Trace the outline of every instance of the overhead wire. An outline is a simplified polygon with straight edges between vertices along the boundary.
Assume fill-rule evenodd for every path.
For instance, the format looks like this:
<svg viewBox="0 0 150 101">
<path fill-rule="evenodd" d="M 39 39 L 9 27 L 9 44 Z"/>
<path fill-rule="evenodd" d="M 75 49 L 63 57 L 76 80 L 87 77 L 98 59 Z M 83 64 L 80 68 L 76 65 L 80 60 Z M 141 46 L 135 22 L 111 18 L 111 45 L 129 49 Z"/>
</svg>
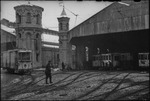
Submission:
<svg viewBox="0 0 150 101">
<path fill-rule="evenodd" d="M 75 26 L 77 21 L 77 17 L 80 15 L 76 14 L 67 8 L 66 8 L 64 3 L 63 2 L 59 2 L 59 5 L 62 6 L 63 6 L 63 8 L 67 10 L 71 13 L 76 17 L 75 20 L 74 26 Z"/>
</svg>

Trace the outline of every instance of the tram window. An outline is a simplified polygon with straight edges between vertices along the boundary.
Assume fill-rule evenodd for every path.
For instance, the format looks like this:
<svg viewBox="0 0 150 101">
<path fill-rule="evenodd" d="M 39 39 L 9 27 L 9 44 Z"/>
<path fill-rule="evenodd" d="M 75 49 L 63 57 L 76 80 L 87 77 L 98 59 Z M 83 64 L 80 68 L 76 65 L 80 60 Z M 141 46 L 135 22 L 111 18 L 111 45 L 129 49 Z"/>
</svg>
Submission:
<svg viewBox="0 0 150 101">
<path fill-rule="evenodd" d="M 142 55 L 140 55 L 140 59 L 143 60 L 144 58 L 144 56 Z"/>
<path fill-rule="evenodd" d="M 103 56 L 103 60 L 105 60 L 105 56 Z"/>
<path fill-rule="evenodd" d="M 21 52 L 23 53 L 19 53 L 19 60 L 23 60 L 22 61 L 26 60 L 30 60 L 30 52 Z"/>
<path fill-rule="evenodd" d="M 115 60 L 119 60 L 119 56 L 115 56 Z"/>
<path fill-rule="evenodd" d="M 148 59 L 148 54 L 145 54 L 145 59 Z"/>
<path fill-rule="evenodd" d="M 30 60 L 30 53 L 28 52 L 24 52 L 26 53 L 22 53 L 22 60 Z"/>
<path fill-rule="evenodd" d="M 123 55 L 121 56 L 122 60 L 125 60 L 125 58 L 126 60 L 125 55 Z"/>
<path fill-rule="evenodd" d="M 95 57 L 93 57 L 93 62 L 95 59 Z"/>
<path fill-rule="evenodd" d="M 22 55 L 23 54 L 19 53 L 19 60 L 22 60 Z"/>
<path fill-rule="evenodd" d="M 139 54 L 139 59 L 143 60 L 147 59 L 147 55 L 145 54 L 141 54 L 140 56 Z"/>
<path fill-rule="evenodd" d="M 141 55 L 140 54 L 138 55 L 139 59 L 141 59 Z"/>
<path fill-rule="evenodd" d="M 106 56 L 106 60 L 108 60 L 108 56 Z"/>
<path fill-rule="evenodd" d="M 110 60 L 111 60 L 110 57 L 111 58 L 109 54 L 109 59 Z"/>
<path fill-rule="evenodd" d="M 102 58 L 100 55 L 99 57 L 100 61 Z"/>
<path fill-rule="evenodd" d="M 143 54 L 143 60 L 147 59 L 147 55 L 145 54 Z"/>
</svg>

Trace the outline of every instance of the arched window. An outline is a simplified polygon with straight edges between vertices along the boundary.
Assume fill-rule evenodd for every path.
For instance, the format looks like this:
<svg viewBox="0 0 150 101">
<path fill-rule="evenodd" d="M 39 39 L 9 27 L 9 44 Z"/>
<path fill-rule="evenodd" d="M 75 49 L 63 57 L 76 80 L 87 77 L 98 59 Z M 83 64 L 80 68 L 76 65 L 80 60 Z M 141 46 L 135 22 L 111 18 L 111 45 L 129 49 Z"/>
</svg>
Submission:
<svg viewBox="0 0 150 101">
<path fill-rule="evenodd" d="M 39 51 L 39 33 L 36 34 L 35 46 L 35 50 L 38 51 Z M 36 53 L 36 60 L 38 63 L 39 59 L 39 53 Z"/>
<path fill-rule="evenodd" d="M 26 43 L 26 47 L 27 49 L 31 49 L 31 33 L 28 32 L 26 35 L 26 41 L 27 39 Z"/>
<path fill-rule="evenodd" d="M 62 25 L 64 24 L 60 23 L 59 26 L 60 30 L 63 30 L 63 26 Z"/>
<path fill-rule="evenodd" d="M 39 24 L 40 24 L 40 16 L 41 15 L 37 14 L 36 19 L 36 23 Z"/>
<path fill-rule="evenodd" d="M 38 44 L 39 38 L 39 34 L 37 32 L 36 36 L 35 45 L 35 50 L 38 50 Z"/>
<path fill-rule="evenodd" d="M 38 63 L 39 59 L 39 53 L 36 53 L 36 60 Z"/>
<path fill-rule="evenodd" d="M 20 24 L 21 22 L 21 15 L 20 15 L 17 13 L 16 15 L 17 23 Z"/>
<path fill-rule="evenodd" d="M 31 14 L 29 13 L 27 13 L 27 21 L 25 22 L 30 23 L 31 23 Z"/>
<path fill-rule="evenodd" d="M 23 47 L 21 46 L 22 42 L 21 37 L 21 33 L 18 33 L 18 38 L 17 47 L 19 48 Z"/>
<path fill-rule="evenodd" d="M 70 29 L 69 28 L 69 24 L 67 22 L 66 26 L 66 30 Z"/>
</svg>

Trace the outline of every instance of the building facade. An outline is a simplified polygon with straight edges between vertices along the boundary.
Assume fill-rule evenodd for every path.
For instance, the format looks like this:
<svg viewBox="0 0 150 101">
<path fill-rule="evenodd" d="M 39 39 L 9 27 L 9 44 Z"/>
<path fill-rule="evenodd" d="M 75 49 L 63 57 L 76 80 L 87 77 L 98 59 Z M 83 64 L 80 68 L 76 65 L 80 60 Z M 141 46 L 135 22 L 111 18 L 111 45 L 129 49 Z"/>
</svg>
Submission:
<svg viewBox="0 0 150 101">
<path fill-rule="evenodd" d="M 2 20 L 1 21 L 1 52 L 6 51 L 11 49 L 15 49 L 16 47 L 16 38 L 15 29 L 10 27 L 9 25 L 9 21 L 5 19 L 4 19 Z"/>
<path fill-rule="evenodd" d="M 9 50 L 12 50 L 17 48 L 16 45 L 16 36 L 15 27 L 16 25 L 12 22 L 8 22 L 10 21 L 6 19 L 2 19 L 4 20 L 1 20 L 1 52 Z M 53 43 L 54 40 L 49 40 L 42 39 L 41 46 L 41 66 L 44 67 L 46 66 L 49 60 L 51 60 L 53 65 L 55 66 L 53 67 L 58 67 L 59 59 L 59 47 L 47 47 L 50 45 L 51 46 L 59 46 L 59 44 L 55 39 L 55 43 L 54 41 Z M 45 35 L 45 34 L 49 35 L 58 36 L 58 32 L 56 31 L 51 30 L 42 28 L 42 32 L 43 30 L 42 34 Z M 44 45 L 48 45 L 48 46 L 46 46 Z M 50 42 L 48 41 L 52 41 Z"/>
<path fill-rule="evenodd" d="M 61 56 L 60 61 L 65 61 L 73 69 L 77 69 L 77 68 L 81 69 L 85 68 L 87 64 L 91 64 L 88 66 L 91 67 L 92 61 L 92 56 L 97 54 L 98 48 L 101 54 L 102 53 L 106 53 L 110 52 L 115 53 L 124 52 L 131 53 L 136 59 L 132 61 L 138 62 L 138 53 L 143 52 L 148 52 L 149 40 L 148 36 L 149 30 L 149 1 L 144 0 L 140 2 L 135 2 L 133 1 L 126 5 L 115 2 L 110 5 L 94 15 L 80 24 L 74 28 L 68 31 L 63 31 L 59 30 L 60 38 L 61 39 L 65 38 L 63 45 L 60 40 L 60 43 L 61 46 L 60 51 L 64 53 L 60 53 Z M 59 28 L 61 25 L 61 19 L 65 19 L 63 17 L 60 19 L 58 19 L 59 23 Z M 72 46 L 76 46 L 75 50 L 72 50 Z"/>
<path fill-rule="evenodd" d="M 51 61 L 55 69 L 56 68 L 57 68 L 59 64 L 59 48 L 55 48 L 42 46 L 42 67 L 46 67 L 46 66 L 49 60 L 50 61 Z"/>
<path fill-rule="evenodd" d="M 44 9 L 38 6 L 27 4 L 29 5 L 21 5 L 14 7 L 14 8 L 16 12 L 16 24 L 15 28 L 16 32 L 16 44 L 17 48 L 21 49 L 32 50 L 32 55 L 33 67 L 40 67 L 42 66 L 41 55 L 42 54 L 41 49 L 41 41 L 42 27 L 41 23 L 42 17 L 42 13 Z"/>
<path fill-rule="evenodd" d="M 69 61 L 68 54 L 69 45 L 68 40 L 68 36 L 69 26 L 69 22 L 70 18 L 68 17 L 67 16 L 65 11 L 63 7 L 63 10 L 61 14 L 61 15 L 62 16 L 57 18 L 59 23 L 59 34 L 58 32 L 59 38 L 59 56 L 60 60 L 59 63 L 59 67 L 62 68 L 61 64 L 63 63 L 67 65 L 69 64 L 68 61 Z"/>
</svg>

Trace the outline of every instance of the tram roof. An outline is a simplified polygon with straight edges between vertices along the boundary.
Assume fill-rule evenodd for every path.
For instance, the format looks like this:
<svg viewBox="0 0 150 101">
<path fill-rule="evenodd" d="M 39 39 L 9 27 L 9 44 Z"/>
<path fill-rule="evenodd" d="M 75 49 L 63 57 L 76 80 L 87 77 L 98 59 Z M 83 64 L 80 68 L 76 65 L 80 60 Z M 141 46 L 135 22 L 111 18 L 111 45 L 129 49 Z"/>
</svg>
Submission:
<svg viewBox="0 0 150 101">
<path fill-rule="evenodd" d="M 11 52 L 15 51 L 22 52 L 32 52 L 32 50 L 28 50 L 20 49 L 15 49 L 11 50 L 3 51 L 4 52 Z"/>
<path fill-rule="evenodd" d="M 30 50 L 22 50 L 18 49 L 18 52 L 33 52 Z"/>
</svg>

